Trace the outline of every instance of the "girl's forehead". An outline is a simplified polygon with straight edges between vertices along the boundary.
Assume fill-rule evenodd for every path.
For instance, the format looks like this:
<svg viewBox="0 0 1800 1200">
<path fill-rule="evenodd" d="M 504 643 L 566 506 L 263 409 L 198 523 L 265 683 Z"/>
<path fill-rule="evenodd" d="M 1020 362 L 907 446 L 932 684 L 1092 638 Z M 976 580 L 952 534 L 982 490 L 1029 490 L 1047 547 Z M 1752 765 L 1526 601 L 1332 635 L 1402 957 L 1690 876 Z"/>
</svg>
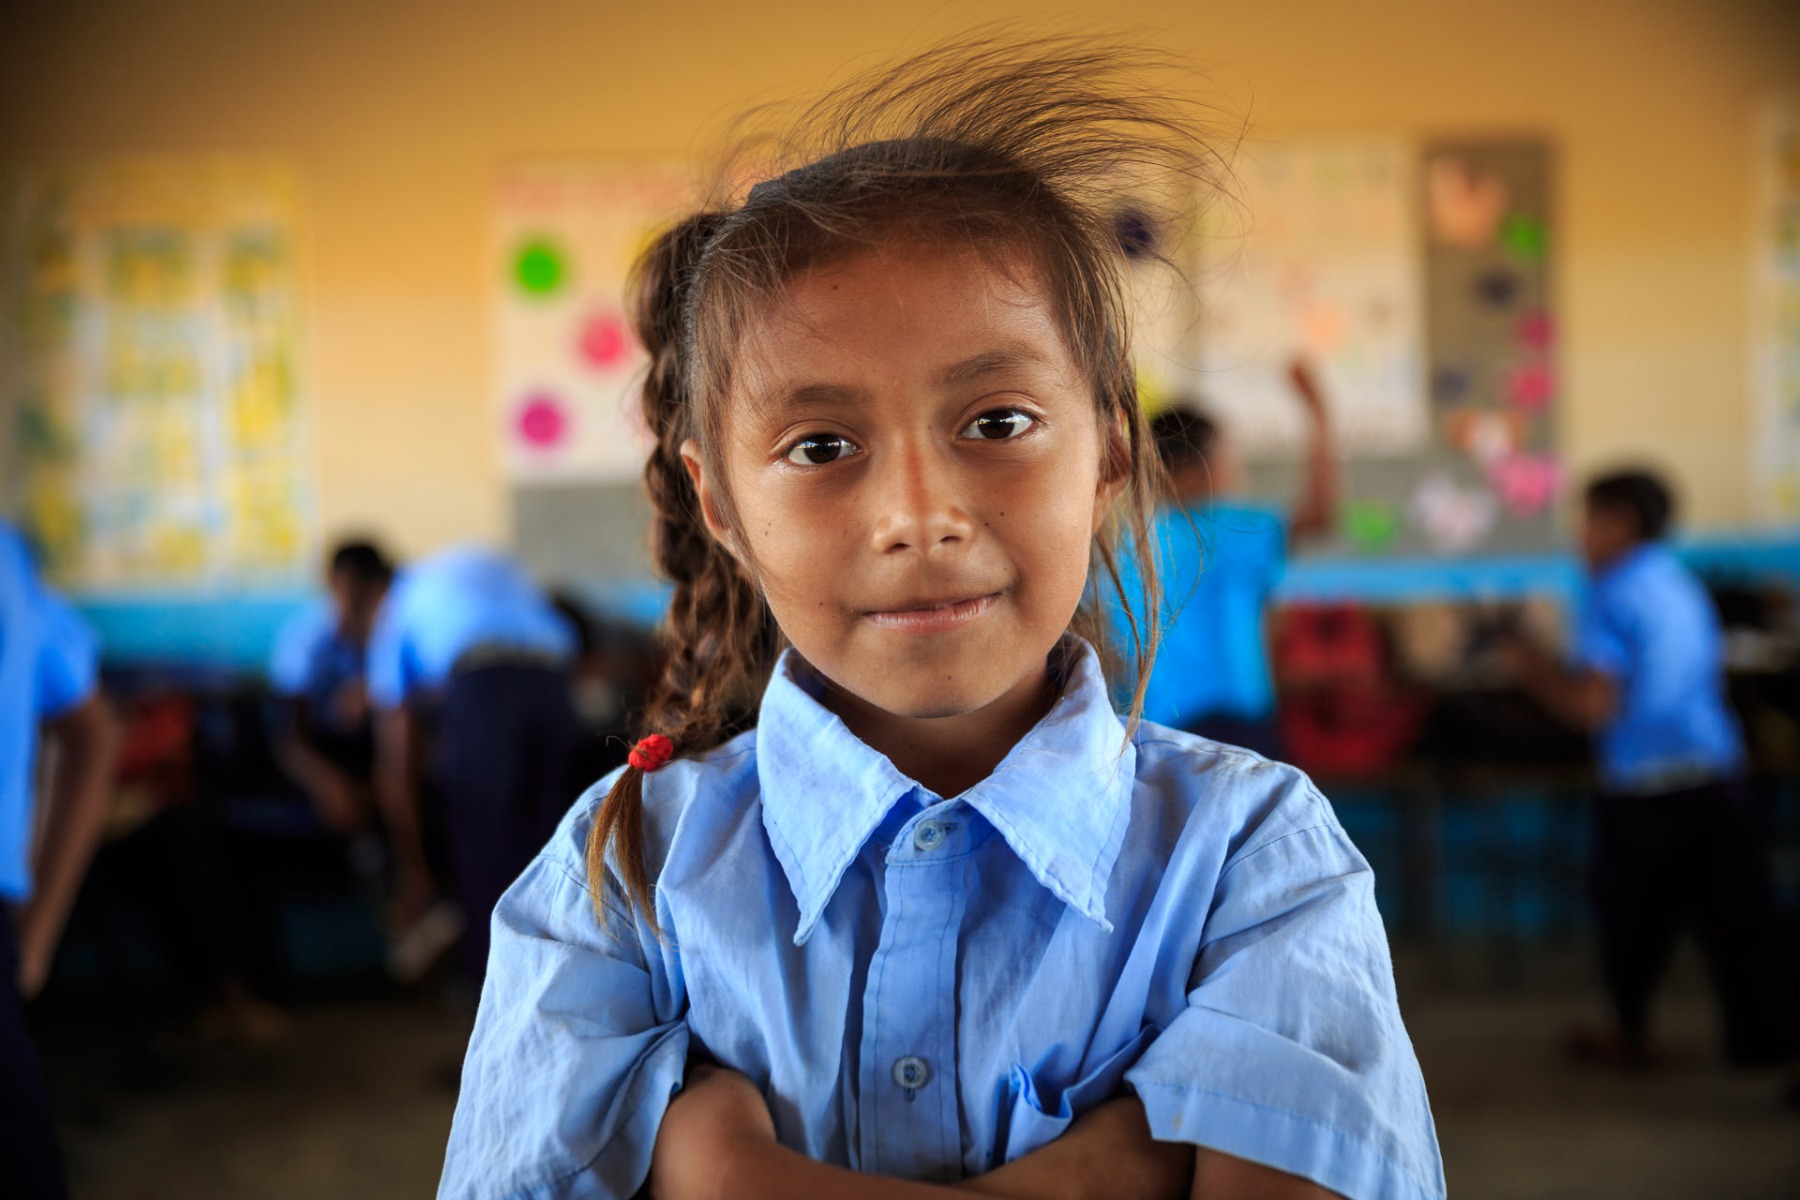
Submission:
<svg viewBox="0 0 1800 1200">
<path fill-rule="evenodd" d="M 1024 254 L 960 243 L 881 244 L 851 250 L 798 271 L 745 321 L 734 363 L 734 394 L 766 401 L 813 382 L 809 376 L 883 374 L 940 375 L 975 360 L 1037 366 L 1061 373 L 1075 370 L 1052 299 L 1039 271 Z"/>
</svg>

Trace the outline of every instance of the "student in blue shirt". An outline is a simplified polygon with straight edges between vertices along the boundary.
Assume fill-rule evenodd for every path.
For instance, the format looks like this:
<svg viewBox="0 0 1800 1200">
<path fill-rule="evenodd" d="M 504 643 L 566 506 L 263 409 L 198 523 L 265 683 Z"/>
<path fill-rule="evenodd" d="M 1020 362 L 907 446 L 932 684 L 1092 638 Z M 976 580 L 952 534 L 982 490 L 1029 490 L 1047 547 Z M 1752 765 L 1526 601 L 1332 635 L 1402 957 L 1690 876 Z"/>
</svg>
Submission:
<svg viewBox="0 0 1800 1200">
<path fill-rule="evenodd" d="M 1551 711 L 1597 737 L 1601 788 L 1594 810 L 1591 886 L 1604 975 L 1618 1025 L 1611 1033 L 1578 1033 L 1571 1047 L 1582 1058 L 1637 1068 L 1655 1061 L 1649 1027 L 1650 1001 L 1684 927 L 1696 924 L 1724 1015 L 1727 1056 L 1738 1065 L 1790 1061 L 1800 1054 L 1800 999 L 1793 987 L 1793 962 L 1781 945 L 1770 886 L 1767 818 L 1745 779 L 1745 753 L 1738 723 L 1726 704 L 1721 624 L 1708 594 L 1662 541 L 1672 515 L 1671 495 L 1655 474 L 1633 470 L 1600 476 L 1586 488 L 1580 543 L 1591 576 L 1567 666 L 1523 641 L 1510 649 L 1522 685 Z"/>
<path fill-rule="evenodd" d="M 22 1002 L 36 994 L 48 977 L 54 951 L 102 830 L 117 740 L 113 721 L 97 687 L 98 652 L 96 638 L 70 605 L 42 583 L 22 538 L 0 520 L 0 1165 L 5 1194 L 26 1200 L 67 1195 L 41 1072 L 25 1028 Z M 40 732 L 50 744 L 52 771 L 43 786 L 41 811 L 36 802 Z"/>
<path fill-rule="evenodd" d="M 1162 642 L 1143 692 L 1143 715 L 1150 720 L 1280 758 L 1274 683 L 1268 659 L 1266 622 L 1269 599 L 1283 571 L 1288 547 L 1330 531 L 1335 517 L 1338 486 L 1326 405 L 1318 382 L 1304 359 L 1295 359 L 1288 375 L 1308 417 L 1304 493 L 1292 514 L 1238 497 L 1243 473 L 1227 437 L 1212 419 L 1184 401 L 1157 415 L 1149 426 L 1169 481 L 1169 502 L 1159 507 L 1150 529 L 1164 599 L 1158 613 Z M 1134 617 L 1144 613 L 1137 552 L 1126 556 L 1124 596 L 1130 597 Z M 1110 616 L 1117 630 L 1127 624 L 1123 606 L 1114 604 Z"/>
<path fill-rule="evenodd" d="M 971 1188 L 1005 1196 L 1441 1197 L 1444 1183 L 1425 1090 L 1400 1014 L 1368 868 L 1315 788 L 1292 768 L 1114 712 L 1094 648 L 1070 627 L 1095 628 L 1091 566 L 1113 562 L 1114 517 L 1143 533 L 1157 474 L 1132 380 L 1122 257 L 1110 216 L 1129 198 L 1109 191 L 1161 162 L 1168 195 L 1192 185 L 1198 151 L 1179 112 L 1122 88 L 1125 57 L 1056 43 L 940 51 L 826 98 L 791 141 L 815 153 L 730 206 L 694 213 L 654 242 L 637 269 L 635 323 L 651 359 L 641 401 L 657 441 L 646 469 L 659 565 L 672 579 L 668 668 L 627 766 L 590 790 L 495 909 L 491 960 L 439 1190 L 443 1197 L 634 1197 L 647 1182 L 657 1197 L 921 1197 Z M 727 734 L 760 695 L 755 729 Z"/>
<path fill-rule="evenodd" d="M 376 615 L 368 646 L 367 690 L 376 713 L 377 789 L 395 857 L 395 927 L 402 933 L 389 964 L 403 979 L 412 976 L 466 924 L 463 964 L 477 984 L 488 957 L 488 917 L 502 892 L 534 856 L 567 807 L 568 769 L 580 735 L 570 696 L 569 668 L 575 652 L 575 633 L 517 562 L 483 547 L 465 546 L 444 550 L 401 571 Z M 419 804 L 421 766 L 429 771 L 441 800 L 451 888 L 464 920 L 449 920 L 425 850 Z"/>
<path fill-rule="evenodd" d="M 365 676 L 369 633 L 393 575 L 393 567 L 381 550 L 369 541 L 346 541 L 333 550 L 327 573 L 330 600 L 299 612 L 282 631 L 270 661 L 270 684 L 290 701 L 289 723 L 277 746 L 284 770 L 306 791 L 324 825 L 347 836 L 365 832 L 372 816 L 373 727 Z"/>
</svg>

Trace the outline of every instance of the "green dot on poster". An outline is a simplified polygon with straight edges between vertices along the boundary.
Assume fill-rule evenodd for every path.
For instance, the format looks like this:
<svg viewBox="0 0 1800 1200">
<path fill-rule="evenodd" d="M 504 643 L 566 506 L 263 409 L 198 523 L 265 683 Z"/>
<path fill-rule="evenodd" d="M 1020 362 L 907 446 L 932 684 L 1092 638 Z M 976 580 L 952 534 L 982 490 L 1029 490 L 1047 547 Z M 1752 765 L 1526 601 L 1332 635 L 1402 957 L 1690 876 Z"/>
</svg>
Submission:
<svg viewBox="0 0 1800 1200">
<path fill-rule="evenodd" d="M 1377 501 L 1360 500 L 1351 502 L 1344 507 L 1341 520 L 1343 533 L 1356 549 L 1367 552 L 1381 550 L 1393 541 L 1399 530 L 1398 514 L 1391 505 Z"/>
<path fill-rule="evenodd" d="M 1505 217 L 1499 232 L 1499 241 L 1508 253 L 1517 259 L 1536 262 L 1544 257 L 1547 246 L 1547 232 L 1543 222 L 1534 218 L 1515 213 Z"/>
<path fill-rule="evenodd" d="M 527 293 L 537 296 L 547 296 L 557 291 L 566 281 L 568 272 L 561 248 L 548 241 L 536 238 L 520 246 L 514 264 L 514 276 L 519 287 Z"/>
</svg>

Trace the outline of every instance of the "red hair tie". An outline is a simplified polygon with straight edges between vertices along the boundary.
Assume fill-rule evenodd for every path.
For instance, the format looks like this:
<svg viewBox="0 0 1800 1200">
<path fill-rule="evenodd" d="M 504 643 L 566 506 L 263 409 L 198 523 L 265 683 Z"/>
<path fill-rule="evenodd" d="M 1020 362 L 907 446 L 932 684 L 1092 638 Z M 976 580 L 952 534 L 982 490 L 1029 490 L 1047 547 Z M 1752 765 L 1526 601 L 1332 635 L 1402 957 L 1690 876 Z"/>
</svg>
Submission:
<svg viewBox="0 0 1800 1200">
<path fill-rule="evenodd" d="M 647 773 L 654 771 L 666 764 L 673 755 L 674 747 L 670 738 L 662 734 L 651 734 L 639 740 L 629 753 L 628 758 L 629 765 Z"/>
</svg>

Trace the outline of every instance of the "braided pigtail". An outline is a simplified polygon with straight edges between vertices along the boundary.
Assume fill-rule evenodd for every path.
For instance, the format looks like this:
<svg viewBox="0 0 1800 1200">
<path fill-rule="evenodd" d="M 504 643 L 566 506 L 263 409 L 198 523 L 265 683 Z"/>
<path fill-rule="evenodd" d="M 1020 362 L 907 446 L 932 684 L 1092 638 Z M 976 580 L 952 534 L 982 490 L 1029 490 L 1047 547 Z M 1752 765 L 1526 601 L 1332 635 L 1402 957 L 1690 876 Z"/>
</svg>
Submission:
<svg viewBox="0 0 1800 1200">
<path fill-rule="evenodd" d="M 691 754 L 714 746 L 766 680 L 778 649 L 773 625 L 753 584 L 727 550 L 709 534 L 701 518 L 699 498 L 682 460 L 682 444 L 702 434 L 689 390 L 687 313 L 693 282 L 709 243 L 725 217 L 717 212 L 699 212 L 666 231 L 635 265 L 630 290 L 633 324 L 650 360 L 641 395 L 644 419 L 656 438 L 643 475 L 654 513 L 652 540 L 656 566 L 675 586 L 663 635 L 667 653 L 663 674 L 647 702 L 644 722 L 650 734 L 641 742 L 597 812 L 587 843 L 588 878 L 598 916 L 607 922 L 608 859 L 623 884 L 628 905 L 645 915 L 654 930 L 657 924 L 644 852 L 642 792 L 644 775 L 674 754 Z"/>
</svg>

